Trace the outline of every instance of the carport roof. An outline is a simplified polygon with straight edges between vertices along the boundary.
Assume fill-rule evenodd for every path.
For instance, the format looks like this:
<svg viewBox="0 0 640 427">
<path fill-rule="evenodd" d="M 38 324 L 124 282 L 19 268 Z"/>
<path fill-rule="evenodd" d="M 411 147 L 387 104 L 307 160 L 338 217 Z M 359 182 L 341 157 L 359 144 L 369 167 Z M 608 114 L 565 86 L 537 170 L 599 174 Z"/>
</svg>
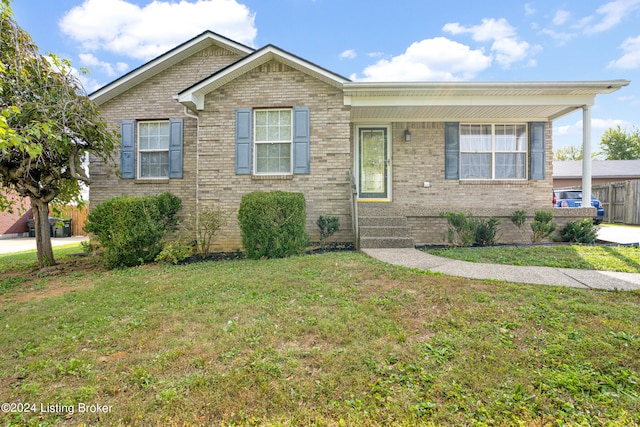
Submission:
<svg viewBox="0 0 640 427">
<path fill-rule="evenodd" d="M 453 82 L 385 83 L 347 82 L 343 84 L 345 104 L 351 106 L 352 121 L 382 122 L 397 121 L 469 121 L 474 122 L 498 120 L 507 121 L 539 121 L 554 120 L 586 106 L 594 105 L 595 95 L 612 93 L 629 84 L 629 80 L 612 80 L 606 81 L 549 82 Z"/>
</svg>

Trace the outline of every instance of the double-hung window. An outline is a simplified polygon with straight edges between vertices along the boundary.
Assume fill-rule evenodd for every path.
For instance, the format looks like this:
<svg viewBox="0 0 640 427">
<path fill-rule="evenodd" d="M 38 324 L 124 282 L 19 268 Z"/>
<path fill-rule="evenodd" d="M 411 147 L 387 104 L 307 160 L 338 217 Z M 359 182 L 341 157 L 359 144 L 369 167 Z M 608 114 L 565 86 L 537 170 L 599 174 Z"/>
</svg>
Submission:
<svg viewBox="0 0 640 427">
<path fill-rule="evenodd" d="M 527 124 L 460 124 L 460 179 L 526 179 L 527 151 Z"/>
<path fill-rule="evenodd" d="M 138 123 L 138 176 L 141 178 L 165 178 L 169 177 L 169 158 L 170 136 L 170 124 L 168 120 L 164 121 L 147 121 Z"/>
<path fill-rule="evenodd" d="M 254 140 L 255 146 L 255 167 L 254 169 L 256 174 L 292 174 L 292 109 L 267 109 L 267 110 L 254 110 L 255 118 Z"/>
</svg>

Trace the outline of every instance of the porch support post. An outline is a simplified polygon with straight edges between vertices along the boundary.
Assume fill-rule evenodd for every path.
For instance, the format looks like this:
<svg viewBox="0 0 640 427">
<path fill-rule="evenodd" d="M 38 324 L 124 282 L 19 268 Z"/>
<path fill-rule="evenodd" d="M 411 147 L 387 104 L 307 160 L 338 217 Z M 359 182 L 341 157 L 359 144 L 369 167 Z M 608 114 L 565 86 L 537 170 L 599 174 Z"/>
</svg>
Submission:
<svg viewBox="0 0 640 427">
<path fill-rule="evenodd" d="M 591 144 L 591 111 L 589 105 L 583 105 L 583 150 L 582 173 L 582 207 L 591 207 L 592 177 L 592 162 L 591 157 L 592 153 Z"/>
</svg>

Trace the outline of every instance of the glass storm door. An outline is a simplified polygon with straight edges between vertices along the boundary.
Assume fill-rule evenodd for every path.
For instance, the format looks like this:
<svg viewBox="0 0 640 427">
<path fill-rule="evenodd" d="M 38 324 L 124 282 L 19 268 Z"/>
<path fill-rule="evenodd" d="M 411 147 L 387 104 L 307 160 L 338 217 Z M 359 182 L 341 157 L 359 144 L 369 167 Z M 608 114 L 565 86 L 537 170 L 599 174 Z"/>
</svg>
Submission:
<svg viewBox="0 0 640 427">
<path fill-rule="evenodd" d="M 389 173 L 388 141 L 387 128 L 359 128 L 359 199 L 388 199 L 388 181 Z"/>
</svg>

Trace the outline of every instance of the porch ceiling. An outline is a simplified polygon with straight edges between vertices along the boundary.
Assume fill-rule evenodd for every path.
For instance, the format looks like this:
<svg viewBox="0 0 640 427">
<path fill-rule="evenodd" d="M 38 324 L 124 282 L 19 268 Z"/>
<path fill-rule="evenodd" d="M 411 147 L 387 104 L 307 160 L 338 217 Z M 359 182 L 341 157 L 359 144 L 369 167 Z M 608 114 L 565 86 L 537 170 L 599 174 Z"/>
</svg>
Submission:
<svg viewBox="0 0 640 427">
<path fill-rule="evenodd" d="M 596 95 L 611 93 L 630 83 L 625 80 L 582 82 L 519 82 L 485 83 L 455 82 L 419 83 L 344 83 L 345 105 L 351 106 L 352 120 L 360 122 L 409 121 L 435 120 L 440 121 L 487 121 L 491 120 L 512 121 L 539 121 L 554 120 L 583 107 L 593 105 Z"/>
</svg>

